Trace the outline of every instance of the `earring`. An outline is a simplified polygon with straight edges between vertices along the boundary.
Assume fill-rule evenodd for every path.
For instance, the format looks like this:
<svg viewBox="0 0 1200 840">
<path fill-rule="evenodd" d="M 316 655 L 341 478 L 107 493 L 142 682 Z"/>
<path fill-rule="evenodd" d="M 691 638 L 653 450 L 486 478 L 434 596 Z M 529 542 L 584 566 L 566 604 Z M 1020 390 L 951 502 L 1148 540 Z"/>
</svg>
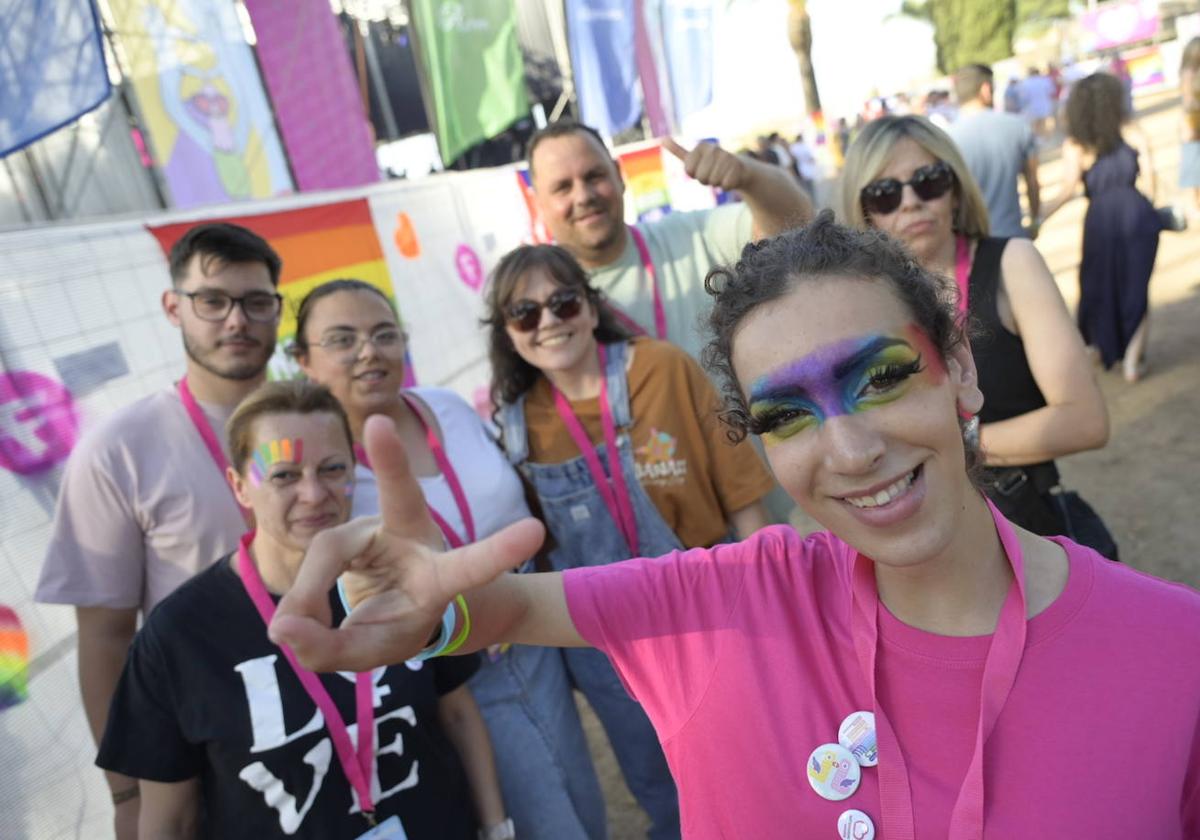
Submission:
<svg viewBox="0 0 1200 840">
<path fill-rule="evenodd" d="M 959 414 L 963 421 L 962 426 L 962 432 L 965 443 L 972 449 L 978 449 L 980 444 L 980 423 L 978 415 L 967 415 Z"/>
</svg>

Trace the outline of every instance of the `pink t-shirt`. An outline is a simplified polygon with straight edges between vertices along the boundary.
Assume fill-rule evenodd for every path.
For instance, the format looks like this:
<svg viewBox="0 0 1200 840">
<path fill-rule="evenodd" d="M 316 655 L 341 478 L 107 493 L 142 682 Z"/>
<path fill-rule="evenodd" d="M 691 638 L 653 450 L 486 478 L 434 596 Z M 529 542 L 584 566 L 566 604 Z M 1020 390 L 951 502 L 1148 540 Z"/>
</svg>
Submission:
<svg viewBox="0 0 1200 840">
<path fill-rule="evenodd" d="M 572 618 L 583 638 L 608 654 L 627 687 L 653 721 L 679 788 L 684 834 L 688 839 L 836 837 L 838 816 L 850 807 L 865 812 L 881 827 L 877 769 L 864 769 L 857 793 L 839 803 L 819 798 L 806 779 L 806 763 L 814 747 L 837 742 L 839 723 L 853 711 L 874 709 L 852 643 L 850 618 L 852 550 L 827 532 L 802 538 L 785 526 L 763 529 L 746 542 L 566 572 L 565 591 Z M 1028 623 L 1027 644 L 1016 682 L 985 749 L 986 827 L 989 838 L 1149 838 L 1173 840 L 1200 836 L 1200 594 L 1106 561 L 1090 550 L 1060 539 L 1069 556 L 1069 582 L 1057 601 Z M 949 638 L 915 630 L 881 609 L 879 661 L 880 693 L 908 762 L 918 838 L 944 838 L 974 742 L 982 669 L 991 637 Z"/>
</svg>

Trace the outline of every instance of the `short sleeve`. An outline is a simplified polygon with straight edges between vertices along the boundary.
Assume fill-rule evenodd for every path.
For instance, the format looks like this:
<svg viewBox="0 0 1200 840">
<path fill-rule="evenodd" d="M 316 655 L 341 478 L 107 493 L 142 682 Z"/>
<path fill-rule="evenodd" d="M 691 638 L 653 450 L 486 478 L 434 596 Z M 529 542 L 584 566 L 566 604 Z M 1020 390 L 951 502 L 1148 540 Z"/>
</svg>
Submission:
<svg viewBox="0 0 1200 840">
<path fill-rule="evenodd" d="M 108 451 L 85 440 L 71 455 L 65 473 L 36 594 L 39 602 L 115 608 L 134 608 L 142 605 L 145 563 L 144 535 L 136 514 L 129 502 L 130 489 L 121 487 L 112 467 Z"/>
<path fill-rule="evenodd" d="M 735 444 L 727 436 L 728 429 L 720 419 L 721 400 L 714 385 L 695 361 L 686 356 L 686 366 L 689 390 L 693 393 L 698 423 L 708 451 L 713 486 L 723 511 L 728 515 L 760 500 L 773 489 L 774 481 L 753 444 L 747 438 Z"/>
<path fill-rule="evenodd" d="M 136 636 L 114 695 L 96 763 L 101 768 L 136 778 L 162 782 L 182 782 L 201 774 L 205 759 L 202 747 L 187 740 L 181 728 L 170 676 L 164 664 L 166 659 L 154 638 L 154 630 L 144 627 Z"/>
<path fill-rule="evenodd" d="M 481 653 L 459 656 L 451 656 L 435 658 L 429 661 L 432 667 L 435 689 L 439 696 L 443 696 L 451 692 L 469 680 L 478 670 L 481 664 Z"/>
<path fill-rule="evenodd" d="M 636 559 L 602 566 L 573 569 L 564 572 L 564 589 L 571 618 L 582 638 L 608 655 L 627 690 L 646 710 L 664 742 L 684 724 L 702 697 L 716 666 L 722 637 L 731 629 L 731 619 L 743 585 L 746 559 L 757 551 L 759 534 L 745 542 L 673 553 L 654 559 Z"/>
<path fill-rule="evenodd" d="M 745 246 L 753 237 L 753 218 L 748 205 L 740 201 L 719 206 L 704 212 L 702 235 L 706 243 L 713 253 L 715 265 L 726 265 L 736 262 Z"/>
</svg>

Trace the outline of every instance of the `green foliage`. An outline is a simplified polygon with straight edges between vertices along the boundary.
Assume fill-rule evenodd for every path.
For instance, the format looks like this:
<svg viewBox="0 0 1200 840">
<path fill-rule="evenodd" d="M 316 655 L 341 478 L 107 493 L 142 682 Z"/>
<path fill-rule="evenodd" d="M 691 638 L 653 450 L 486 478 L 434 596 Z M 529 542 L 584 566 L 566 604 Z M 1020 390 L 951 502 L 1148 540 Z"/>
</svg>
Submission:
<svg viewBox="0 0 1200 840">
<path fill-rule="evenodd" d="M 949 74 L 959 67 L 971 63 L 989 64 L 1010 56 L 1016 23 L 1017 0 L 929 0 L 926 4 L 933 24 L 939 71 Z"/>
<path fill-rule="evenodd" d="M 1018 26 L 1047 22 L 1051 20 L 1070 17 L 1069 0 L 1016 0 L 1016 14 Z"/>
</svg>

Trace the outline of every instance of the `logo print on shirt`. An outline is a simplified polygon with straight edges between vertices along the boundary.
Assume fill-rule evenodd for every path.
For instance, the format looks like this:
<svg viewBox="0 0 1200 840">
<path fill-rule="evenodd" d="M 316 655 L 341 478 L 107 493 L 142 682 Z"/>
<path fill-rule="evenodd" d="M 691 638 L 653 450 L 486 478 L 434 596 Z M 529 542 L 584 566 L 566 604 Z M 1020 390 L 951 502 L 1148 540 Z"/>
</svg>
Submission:
<svg viewBox="0 0 1200 840">
<path fill-rule="evenodd" d="M 646 444 L 635 449 L 635 467 L 637 479 L 643 484 L 663 487 L 680 485 L 687 479 L 687 459 L 678 459 L 674 457 L 678 447 L 677 439 L 668 433 L 652 427 Z"/>
</svg>

